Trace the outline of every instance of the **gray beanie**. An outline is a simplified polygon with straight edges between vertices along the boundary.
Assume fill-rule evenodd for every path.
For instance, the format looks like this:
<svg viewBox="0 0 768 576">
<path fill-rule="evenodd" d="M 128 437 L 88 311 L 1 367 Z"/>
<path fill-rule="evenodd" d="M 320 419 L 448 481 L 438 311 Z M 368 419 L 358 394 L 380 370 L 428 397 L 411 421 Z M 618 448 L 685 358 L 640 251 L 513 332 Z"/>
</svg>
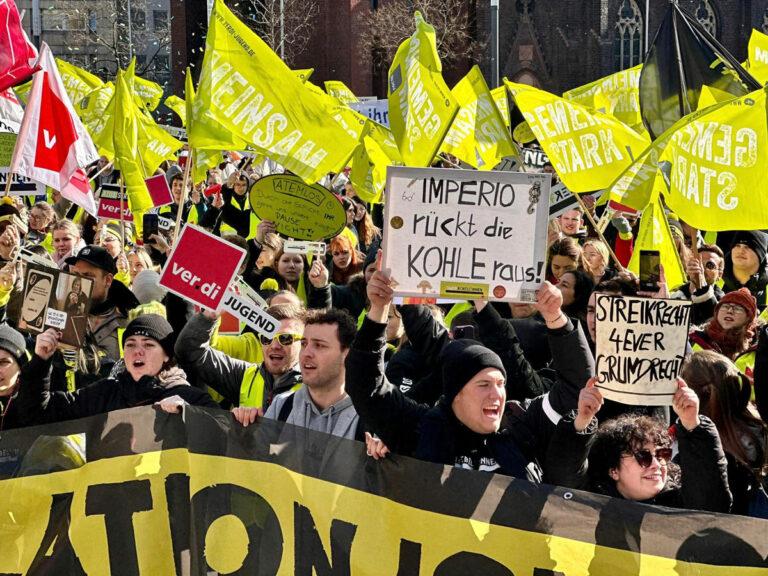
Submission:
<svg viewBox="0 0 768 576">
<path fill-rule="evenodd" d="M 26 348 L 26 342 L 24 336 L 19 332 L 11 327 L 5 322 L 0 325 L 0 349 L 4 350 L 10 354 L 17 362 L 20 366 L 24 366 L 28 359 Z"/>
<path fill-rule="evenodd" d="M 135 277 L 131 286 L 132 291 L 141 304 L 145 304 L 154 301 L 161 302 L 167 293 L 167 289 L 159 285 L 159 281 L 160 275 L 153 270 L 142 270 Z"/>
</svg>

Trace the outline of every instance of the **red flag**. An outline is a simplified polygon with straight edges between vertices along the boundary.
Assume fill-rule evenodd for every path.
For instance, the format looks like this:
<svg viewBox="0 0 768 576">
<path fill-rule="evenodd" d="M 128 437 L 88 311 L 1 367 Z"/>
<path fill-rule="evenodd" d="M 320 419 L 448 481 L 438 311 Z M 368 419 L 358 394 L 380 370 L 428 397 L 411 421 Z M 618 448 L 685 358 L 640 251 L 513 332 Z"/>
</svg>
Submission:
<svg viewBox="0 0 768 576">
<path fill-rule="evenodd" d="M 82 169 L 97 160 L 99 156 L 91 139 L 74 110 L 67 94 L 48 46 L 44 43 L 42 47 L 39 62 L 40 69 L 34 75 L 28 102 L 17 140 L 11 164 L 11 171 L 27 177 L 60 191 L 64 197 L 81 206 L 90 213 L 96 215 L 97 208 L 87 179 Z"/>
<path fill-rule="evenodd" d="M 19 83 L 34 73 L 34 62 L 37 57 L 37 52 L 35 48 L 28 40 L 22 26 L 17 8 L 13 0 L 0 0 L 0 91 Z"/>
</svg>

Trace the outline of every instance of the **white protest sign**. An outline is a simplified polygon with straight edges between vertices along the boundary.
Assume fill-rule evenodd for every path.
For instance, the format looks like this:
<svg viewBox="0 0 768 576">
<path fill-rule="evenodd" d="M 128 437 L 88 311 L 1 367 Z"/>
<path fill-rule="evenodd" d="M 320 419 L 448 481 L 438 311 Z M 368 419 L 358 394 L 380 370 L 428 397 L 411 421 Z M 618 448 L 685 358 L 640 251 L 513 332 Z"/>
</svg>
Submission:
<svg viewBox="0 0 768 576">
<path fill-rule="evenodd" d="M 596 369 L 597 385 L 605 398 L 632 405 L 671 405 L 673 396 L 677 388 L 676 381 L 685 357 L 690 321 L 690 305 L 688 301 L 602 295 L 597 295 L 595 315 L 596 321 Z"/>
<path fill-rule="evenodd" d="M 289 254 L 296 254 L 307 255 L 311 254 L 315 256 L 324 256 L 326 253 L 326 245 L 324 242 L 298 241 L 288 240 L 284 242 L 283 248 L 283 252 Z"/>
<path fill-rule="evenodd" d="M 280 322 L 270 315 L 248 298 L 239 295 L 230 290 L 227 293 L 221 305 L 221 309 L 231 314 L 239 320 L 245 323 L 259 333 L 271 338 L 277 333 Z"/>
<path fill-rule="evenodd" d="M 387 174 L 388 199 L 386 204 L 383 267 L 391 269 L 397 296 L 425 298 L 483 299 L 528 302 L 535 300 L 535 291 L 543 280 L 547 233 L 550 175 L 507 172 L 483 172 L 466 170 L 389 167 Z"/>
<path fill-rule="evenodd" d="M 13 173 L 11 181 L 10 194 L 19 196 L 30 195 L 46 195 L 45 186 L 27 177 Z M 9 167 L 0 167 L 0 189 L 4 190 L 8 176 Z"/>
<path fill-rule="evenodd" d="M 372 120 L 388 128 L 389 128 L 389 120 L 388 99 L 382 99 L 380 100 L 368 100 L 350 103 L 349 107 Z"/>
</svg>

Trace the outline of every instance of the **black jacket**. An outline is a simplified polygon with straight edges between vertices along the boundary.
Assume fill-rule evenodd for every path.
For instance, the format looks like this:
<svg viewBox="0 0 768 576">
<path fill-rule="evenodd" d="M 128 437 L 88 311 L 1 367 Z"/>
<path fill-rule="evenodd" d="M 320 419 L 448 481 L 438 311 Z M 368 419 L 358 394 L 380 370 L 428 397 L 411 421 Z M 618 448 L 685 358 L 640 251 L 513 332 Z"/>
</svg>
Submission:
<svg viewBox="0 0 768 576">
<path fill-rule="evenodd" d="M 27 405 L 32 404 L 40 398 L 40 408 L 33 423 L 40 424 L 80 418 L 120 409 L 152 404 L 162 399 L 177 395 L 192 405 L 214 408 L 219 408 L 207 393 L 189 385 L 162 386 L 156 377 L 143 376 L 137 383 L 126 370 L 117 378 L 106 378 L 72 392 L 50 392 L 51 361 L 43 360 L 35 354 L 29 364 L 29 379 L 21 389 L 19 394 Z"/>
<path fill-rule="evenodd" d="M 527 409 L 507 416 L 502 430 L 495 434 L 481 435 L 471 432 L 456 419 L 450 407 L 442 401 L 435 407 L 418 403 L 405 395 L 384 376 L 385 325 L 374 322 L 366 317 L 346 359 L 346 388 L 359 415 L 393 452 L 414 456 L 429 461 L 450 465 L 485 470 L 495 470 L 506 475 L 540 481 L 540 476 L 531 465 L 544 456 L 549 437 L 555 425 L 547 415 L 548 397 L 539 397 L 528 404 Z"/>
<path fill-rule="evenodd" d="M 742 284 L 733 276 L 733 266 L 730 253 L 726 253 L 723 277 L 723 292 L 726 293 L 737 290 L 743 287 L 748 288 L 752 295 L 756 298 L 758 309 L 765 308 L 768 303 L 768 272 L 765 261 L 760 263 L 757 273 L 750 277 L 746 284 Z"/>
<path fill-rule="evenodd" d="M 700 425 L 688 432 L 679 422 L 675 427 L 679 453 L 680 479 L 679 486 L 674 486 L 668 477 L 667 486 L 655 497 L 642 503 L 664 506 L 725 513 L 730 510 L 732 498 L 728 483 L 726 458 L 714 423 L 705 416 L 700 416 Z M 557 427 L 549 444 L 544 466 L 557 467 L 559 483 L 567 487 L 587 490 L 617 498 L 623 498 L 613 483 L 590 480 L 588 474 L 588 453 L 595 427 L 588 429 L 587 433 L 576 433 L 572 420 L 568 418 L 569 422 Z"/>
<path fill-rule="evenodd" d="M 306 280 L 307 294 L 307 307 L 311 309 L 322 309 L 331 307 L 347 311 L 356 320 L 365 309 L 367 303 L 366 286 L 364 276 L 359 276 L 351 279 L 348 284 L 342 285 L 330 284 L 323 288 L 317 289 Z"/>
<path fill-rule="evenodd" d="M 718 285 L 709 285 L 702 289 L 698 290 L 692 294 L 690 284 L 686 283 L 678 288 L 677 291 L 688 300 L 692 301 L 691 312 L 691 326 L 705 324 L 714 314 L 714 310 L 720 300 L 724 295 L 723 291 Z"/>
</svg>

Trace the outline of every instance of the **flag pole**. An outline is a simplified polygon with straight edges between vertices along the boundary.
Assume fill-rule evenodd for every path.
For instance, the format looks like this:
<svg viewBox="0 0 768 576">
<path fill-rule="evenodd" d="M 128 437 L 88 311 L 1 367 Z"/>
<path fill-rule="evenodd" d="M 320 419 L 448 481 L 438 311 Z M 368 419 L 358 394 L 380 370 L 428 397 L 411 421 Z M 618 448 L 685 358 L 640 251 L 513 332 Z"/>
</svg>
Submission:
<svg viewBox="0 0 768 576">
<path fill-rule="evenodd" d="M 121 239 L 123 250 L 126 244 L 125 239 L 125 231 L 124 208 L 124 182 L 122 174 L 119 179 L 120 192 L 119 195 L 120 221 Z"/>
<path fill-rule="evenodd" d="M 9 171 L 8 173 L 7 173 L 5 186 L 3 196 L 7 196 L 9 195 L 12 183 L 12 178 L 14 173 Z"/>
<path fill-rule="evenodd" d="M 178 207 L 172 245 L 175 245 L 177 239 L 179 234 L 183 212 L 183 208 L 185 204 L 187 196 L 187 190 L 192 162 L 194 161 L 194 149 L 190 147 L 185 168 L 183 178 L 182 193 Z"/>
<path fill-rule="evenodd" d="M 600 230 L 586 206 L 578 193 L 573 193 L 573 194 L 584 214 L 587 218 L 600 239 L 607 247 L 610 255 L 621 273 L 624 269 L 623 265 L 620 262 L 609 243 L 607 241 L 602 231 Z"/>
<path fill-rule="evenodd" d="M 108 169 L 113 166 L 113 162 L 108 162 L 105 166 L 98 171 L 95 175 L 90 178 L 89 179 L 89 183 L 93 181 L 97 178 L 104 172 Z"/>
</svg>

